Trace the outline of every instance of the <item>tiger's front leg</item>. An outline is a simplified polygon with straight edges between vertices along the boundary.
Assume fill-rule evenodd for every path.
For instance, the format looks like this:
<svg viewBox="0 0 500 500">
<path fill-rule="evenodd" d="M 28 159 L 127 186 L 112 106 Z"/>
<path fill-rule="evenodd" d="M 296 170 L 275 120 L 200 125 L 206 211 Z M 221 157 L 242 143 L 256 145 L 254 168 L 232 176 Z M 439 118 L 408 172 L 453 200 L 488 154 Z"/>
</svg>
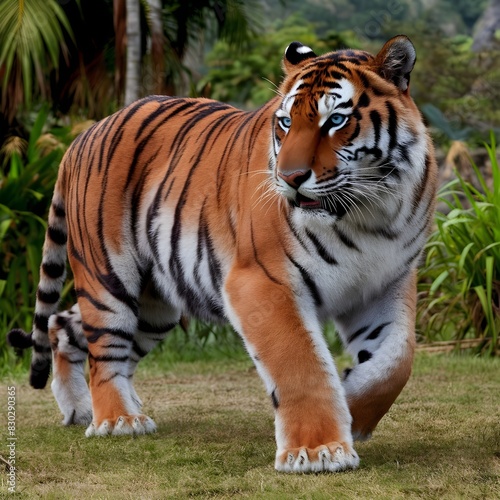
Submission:
<svg viewBox="0 0 500 500">
<path fill-rule="evenodd" d="M 415 346 L 415 325 L 416 281 L 415 272 L 393 284 L 379 296 L 351 311 L 343 317 L 337 319 L 336 324 L 347 350 L 351 355 L 356 364 L 352 368 L 345 370 L 343 384 L 353 421 L 352 426 L 353 438 L 361 440 L 368 439 L 378 423 L 389 409 L 406 384 L 410 376 Z"/>
<path fill-rule="evenodd" d="M 306 318 L 302 312 L 308 309 L 310 299 L 298 297 L 292 292 L 290 286 L 266 276 L 261 268 L 234 269 L 230 274 L 226 283 L 226 306 L 228 315 L 233 325 L 241 335 L 274 404 L 277 449 L 275 467 L 279 471 L 296 472 L 338 471 L 358 467 L 359 459 L 353 448 L 351 432 L 351 418 L 340 380 L 316 319 L 311 314 Z"/>
</svg>

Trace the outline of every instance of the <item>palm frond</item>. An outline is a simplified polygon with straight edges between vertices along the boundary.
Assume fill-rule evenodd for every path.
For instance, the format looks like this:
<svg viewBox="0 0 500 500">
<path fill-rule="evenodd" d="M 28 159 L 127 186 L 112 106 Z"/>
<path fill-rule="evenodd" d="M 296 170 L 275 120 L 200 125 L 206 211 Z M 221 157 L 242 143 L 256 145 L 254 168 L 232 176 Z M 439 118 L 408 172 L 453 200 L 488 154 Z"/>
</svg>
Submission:
<svg viewBox="0 0 500 500">
<path fill-rule="evenodd" d="M 68 49 L 65 43 L 65 32 L 72 38 L 71 27 L 65 14 L 56 0 L 3 0 L 0 4 L 0 74 L 3 73 L 1 104 L 1 112 L 6 115 L 8 119 L 12 119 L 19 105 L 24 102 L 28 107 L 31 103 L 33 95 L 40 95 L 45 98 L 48 94 L 48 74 L 50 70 L 58 68 L 60 56 L 67 57 Z"/>
</svg>

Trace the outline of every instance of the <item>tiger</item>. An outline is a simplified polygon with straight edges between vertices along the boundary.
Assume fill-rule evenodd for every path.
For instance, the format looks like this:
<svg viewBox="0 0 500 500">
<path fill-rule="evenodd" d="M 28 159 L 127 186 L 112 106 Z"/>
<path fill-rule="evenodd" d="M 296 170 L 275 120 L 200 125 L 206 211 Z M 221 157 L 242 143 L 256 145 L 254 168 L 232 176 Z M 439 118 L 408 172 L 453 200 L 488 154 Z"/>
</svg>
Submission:
<svg viewBox="0 0 500 500">
<path fill-rule="evenodd" d="M 298 473 L 356 469 L 360 463 L 353 441 L 367 439 L 403 389 L 411 374 L 415 343 L 416 270 L 432 225 L 436 191 L 436 163 L 431 138 L 410 93 L 410 76 L 417 58 L 413 43 L 403 34 L 389 39 L 375 56 L 363 50 L 343 49 L 317 56 L 312 49 L 295 41 L 287 47 L 282 59 L 283 79 L 274 98 L 256 110 L 241 110 L 215 100 L 154 95 L 138 100 L 97 123 L 76 138 L 62 159 L 49 212 L 32 332 L 10 331 L 9 342 L 16 347 L 33 347 L 29 382 L 36 390 L 45 387 L 54 360 L 52 388 L 64 417 L 63 424 L 87 424 L 86 436 L 147 434 L 156 431 L 156 423 L 144 413 L 132 380 L 138 363 L 184 317 L 231 324 L 241 338 L 270 398 L 275 414 L 275 470 Z M 322 332 L 326 321 L 332 321 L 353 364 L 340 375 Z M 56 313 L 66 275 L 66 258 L 72 269 L 77 303 L 70 310 Z M 85 380 L 85 364 L 88 358 L 89 384 Z"/>
</svg>

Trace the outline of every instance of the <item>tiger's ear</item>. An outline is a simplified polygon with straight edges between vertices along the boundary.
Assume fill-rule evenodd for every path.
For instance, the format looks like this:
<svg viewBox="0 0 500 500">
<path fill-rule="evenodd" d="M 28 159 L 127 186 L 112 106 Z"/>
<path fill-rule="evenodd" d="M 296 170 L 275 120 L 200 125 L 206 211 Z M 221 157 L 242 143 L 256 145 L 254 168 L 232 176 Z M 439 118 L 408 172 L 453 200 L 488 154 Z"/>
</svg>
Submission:
<svg viewBox="0 0 500 500">
<path fill-rule="evenodd" d="M 375 58 L 376 70 L 380 76 L 394 83 L 400 89 L 404 92 L 408 91 L 410 79 L 410 74 L 414 66 L 416 59 L 416 51 L 410 39 L 404 35 L 398 35 L 388 40 Z"/>
<path fill-rule="evenodd" d="M 286 74 L 290 74 L 294 72 L 302 66 L 304 62 L 317 56 L 312 49 L 300 43 L 301 42 L 293 42 L 286 48 L 283 59 L 283 68 Z"/>
</svg>

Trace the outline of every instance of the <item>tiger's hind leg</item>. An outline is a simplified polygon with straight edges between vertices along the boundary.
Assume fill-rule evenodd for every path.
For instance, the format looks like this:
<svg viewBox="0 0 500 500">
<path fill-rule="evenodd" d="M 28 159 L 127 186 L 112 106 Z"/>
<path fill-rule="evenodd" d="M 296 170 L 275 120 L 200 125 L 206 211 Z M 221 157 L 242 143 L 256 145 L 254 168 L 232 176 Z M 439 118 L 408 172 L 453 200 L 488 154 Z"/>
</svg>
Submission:
<svg viewBox="0 0 500 500">
<path fill-rule="evenodd" d="M 125 258 L 121 260 L 117 256 L 117 266 L 123 274 L 121 278 L 110 265 L 105 272 L 97 271 L 90 273 L 84 263 L 70 255 L 70 260 L 75 280 L 75 285 L 82 321 L 82 327 L 88 343 L 89 377 L 93 419 L 86 431 L 86 436 L 103 435 L 141 434 L 155 432 L 156 426 L 152 419 L 142 413 L 130 390 L 128 367 L 130 355 L 138 323 L 138 312 L 140 289 L 140 277 L 139 270 Z"/>
<path fill-rule="evenodd" d="M 62 424 L 67 425 L 88 425 L 92 420 L 92 410 L 90 393 L 85 376 L 85 366 L 88 354 L 88 344 L 83 332 L 80 313 L 77 303 L 71 309 L 51 316 L 48 323 L 48 334 L 52 349 L 53 363 L 53 377 L 51 388 L 64 418 Z"/>
<path fill-rule="evenodd" d="M 394 285 L 381 296 L 374 299 L 369 304 L 365 304 L 357 310 L 350 311 L 344 318 L 337 318 L 336 325 L 346 348 L 355 362 L 354 368 L 344 371 L 343 384 L 352 418 L 352 431 L 354 439 L 362 440 L 368 439 L 378 423 L 389 409 L 406 384 L 410 376 L 415 346 L 415 325 L 416 279 L 413 274 Z"/>
<path fill-rule="evenodd" d="M 137 330 L 133 341 L 128 364 L 128 376 L 132 398 L 140 409 L 142 406 L 142 402 L 135 390 L 133 383 L 133 377 L 138 364 L 154 347 L 164 339 L 169 331 L 178 324 L 180 317 L 180 313 L 176 310 L 164 302 L 156 293 L 150 283 L 140 298 L 139 311 L 139 318 Z"/>
<path fill-rule="evenodd" d="M 90 389 L 92 400 L 93 420 L 86 432 L 86 436 L 101 435 L 144 434 L 156 431 L 156 425 L 151 418 L 143 414 L 141 410 L 142 404 L 132 384 L 132 378 L 138 361 L 158 343 L 181 315 L 153 293 L 151 284 L 139 289 L 142 279 L 138 276 L 134 276 L 134 268 L 121 265 L 128 273 L 123 279 L 128 279 L 129 286 L 124 282 L 118 287 L 114 288 L 116 282 L 120 280 L 118 276 L 103 277 L 98 281 L 89 282 L 90 278 L 88 274 L 75 272 L 79 265 L 73 261 L 72 265 L 75 276 L 75 285 L 82 317 L 82 326 L 88 342 L 89 354 Z M 91 292 L 83 289 L 80 276 Z M 130 293 L 135 287 L 137 295 Z"/>
</svg>

